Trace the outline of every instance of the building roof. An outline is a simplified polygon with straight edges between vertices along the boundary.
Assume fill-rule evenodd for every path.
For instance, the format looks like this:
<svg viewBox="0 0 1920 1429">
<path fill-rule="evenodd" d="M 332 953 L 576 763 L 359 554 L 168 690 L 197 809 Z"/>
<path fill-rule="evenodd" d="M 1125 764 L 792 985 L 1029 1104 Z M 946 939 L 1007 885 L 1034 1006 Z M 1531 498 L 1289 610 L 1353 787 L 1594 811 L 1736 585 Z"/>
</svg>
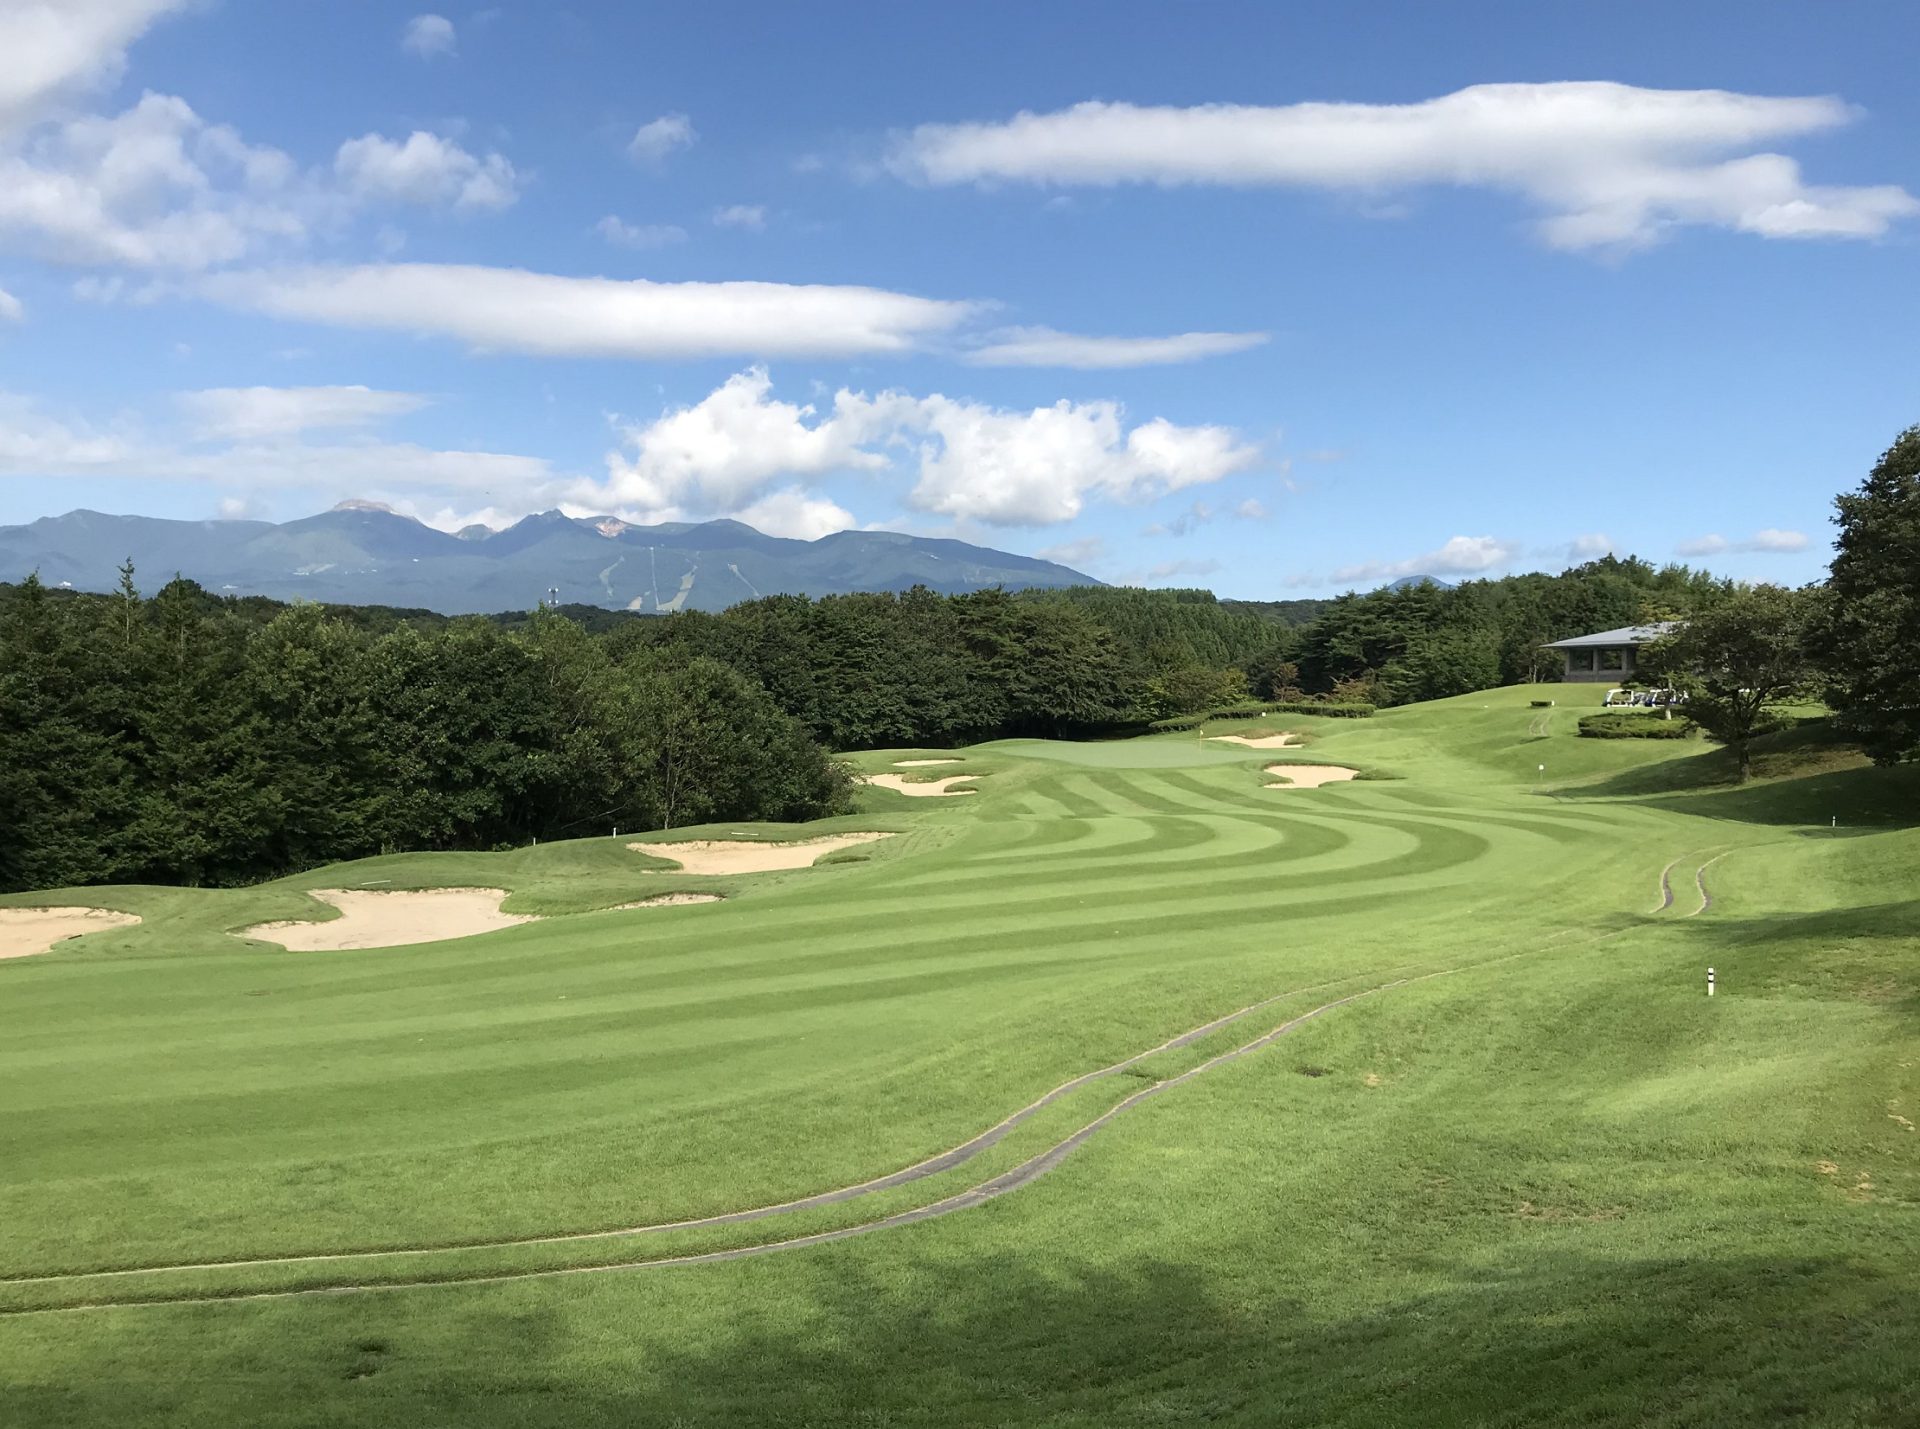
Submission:
<svg viewBox="0 0 1920 1429">
<path fill-rule="evenodd" d="M 1679 626 L 1681 622 L 1668 621 L 1627 627 L 1572 638 L 1551 643 L 1543 648 L 1560 649 L 1605 648 L 1645 645 L 1668 634 Z"/>
</svg>

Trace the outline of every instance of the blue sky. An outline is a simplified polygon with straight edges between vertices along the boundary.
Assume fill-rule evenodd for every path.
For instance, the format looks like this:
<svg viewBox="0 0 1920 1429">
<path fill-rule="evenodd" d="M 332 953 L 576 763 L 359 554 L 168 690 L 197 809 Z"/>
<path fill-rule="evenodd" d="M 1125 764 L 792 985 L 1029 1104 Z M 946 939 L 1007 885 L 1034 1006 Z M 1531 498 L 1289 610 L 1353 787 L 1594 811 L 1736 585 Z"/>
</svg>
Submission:
<svg viewBox="0 0 1920 1429">
<path fill-rule="evenodd" d="M 1790 583 L 1816 577 L 1827 558 L 1830 503 L 1920 411 L 1913 332 L 1920 183 L 1920 11 L 1909 4 L 1123 4 L 503 6 L 0 0 L 0 409 L 0 523 L 86 507 L 164 515 L 292 517 L 363 496 L 448 526 L 558 506 L 652 521 L 734 515 L 782 535 L 874 524 L 1055 556 L 1103 578 L 1269 598 L 1370 585 L 1415 570 L 1454 578 L 1560 565 L 1608 549 Z"/>
</svg>

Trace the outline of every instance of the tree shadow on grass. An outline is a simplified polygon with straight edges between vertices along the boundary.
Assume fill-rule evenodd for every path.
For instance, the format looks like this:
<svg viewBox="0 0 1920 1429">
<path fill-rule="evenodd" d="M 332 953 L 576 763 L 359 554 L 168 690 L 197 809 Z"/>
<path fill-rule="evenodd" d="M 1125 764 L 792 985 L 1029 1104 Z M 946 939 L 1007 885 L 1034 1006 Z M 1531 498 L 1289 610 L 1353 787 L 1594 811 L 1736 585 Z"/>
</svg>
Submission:
<svg viewBox="0 0 1920 1429">
<path fill-rule="evenodd" d="M 1620 798 L 1677 813 L 1755 824 L 1812 826 L 1857 831 L 1878 831 L 1920 824 L 1920 765 L 1843 769 L 1785 779 L 1761 780 L 1742 786 L 1731 782 L 1731 761 L 1725 781 L 1700 777 L 1696 771 L 1683 781 L 1670 766 L 1658 765 L 1624 771 L 1601 781 L 1553 792 L 1555 797 L 1577 801 L 1600 797 Z"/>
<path fill-rule="evenodd" d="M 1317 1308 L 1294 1287 L 1248 1274 L 1227 1246 L 1229 1269 L 1212 1276 L 1185 1264 L 1051 1272 L 1028 1258 L 892 1260 L 877 1274 L 861 1252 L 737 1265 L 702 1285 L 712 1266 L 474 1290 L 196 1310 L 186 1325 L 122 1324 L 124 1332 L 167 1328 L 173 1352 L 135 1356 L 102 1332 L 106 1317 L 66 1321 L 60 1333 L 100 1338 L 89 1383 L 11 1401 L 21 1423 L 182 1423 L 587 1426 L 1307 1425 L 1359 1429 L 1605 1425 L 1727 1426 L 1778 1423 L 1908 1426 L 1920 1421 L 1920 1275 L 1889 1273 L 1840 1256 L 1615 1261 L 1562 1250 L 1514 1251 L 1505 1267 L 1433 1265 L 1446 1288 L 1401 1296 L 1354 1294 L 1371 1308 L 1343 1314 Z M 1567 1235 L 1567 1229 L 1531 1226 L 1514 1234 Z"/>
</svg>

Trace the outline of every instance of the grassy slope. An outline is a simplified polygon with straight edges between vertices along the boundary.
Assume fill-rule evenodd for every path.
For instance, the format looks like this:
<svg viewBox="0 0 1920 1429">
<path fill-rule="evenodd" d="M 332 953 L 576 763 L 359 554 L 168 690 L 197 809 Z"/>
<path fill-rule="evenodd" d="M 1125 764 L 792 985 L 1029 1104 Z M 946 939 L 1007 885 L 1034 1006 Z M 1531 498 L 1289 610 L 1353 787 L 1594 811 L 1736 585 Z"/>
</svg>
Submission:
<svg viewBox="0 0 1920 1429">
<path fill-rule="evenodd" d="M 1920 1256 L 1920 1119 L 1920 837 L 1912 772 L 1837 768 L 1732 791 L 1707 747 L 1576 740 L 1571 706 L 1538 734 L 1528 690 L 1504 690 L 1353 721 L 1278 720 L 1315 736 L 1304 757 L 1405 776 L 1309 791 L 1262 790 L 1261 765 L 1295 757 L 1174 736 L 1096 746 L 1009 742 L 966 753 L 978 797 L 912 801 L 877 789 L 843 826 L 908 832 L 831 868 L 721 881 L 661 875 L 610 838 L 500 855 L 379 859 L 245 892 L 88 891 L 150 921 L 0 968 L 0 1276 L 306 1251 L 428 1246 L 634 1224 L 756 1205 L 885 1173 L 961 1141 L 1057 1083 L 1260 998 L 1293 993 L 1267 1015 L 1071 1097 L 975 1165 L 865 1203 L 717 1232 L 367 1262 L 0 1285 L 0 1307 L 540 1269 L 754 1243 L 866 1219 L 972 1185 L 1064 1135 L 1125 1093 L 1339 995 L 1433 972 L 1320 1017 L 1272 1048 L 1167 1093 L 1112 1124 L 1041 1182 L 977 1210 L 848 1242 L 733 1263 L 347 1296 L 0 1317 L 0 1409 L 25 1422 L 480 1423 L 1569 1423 L 1912 1423 L 1920 1411 L 1913 1357 Z M 511 908 L 570 915 L 470 941 L 391 951 L 294 955 L 232 941 L 222 930 L 295 911 L 299 889 L 371 881 L 512 888 Z M 733 895 L 721 906 L 570 914 L 696 882 Z M 1673 860 L 1674 907 L 1656 913 L 1660 872 Z"/>
</svg>

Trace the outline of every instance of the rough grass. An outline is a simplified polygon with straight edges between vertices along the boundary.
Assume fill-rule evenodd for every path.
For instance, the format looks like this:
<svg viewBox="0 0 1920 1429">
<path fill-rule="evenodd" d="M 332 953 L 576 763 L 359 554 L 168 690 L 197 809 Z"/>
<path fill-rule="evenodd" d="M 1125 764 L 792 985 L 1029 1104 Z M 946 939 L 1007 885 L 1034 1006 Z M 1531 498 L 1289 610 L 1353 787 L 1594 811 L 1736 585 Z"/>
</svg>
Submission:
<svg viewBox="0 0 1920 1429">
<path fill-rule="evenodd" d="M 246 891 L 88 890 L 149 920 L 0 968 L 0 1310 L 418 1278 L 514 1274 L 768 1242 L 921 1205 L 1011 1168 L 1131 1093 L 1351 991 L 1384 988 L 1127 1112 L 1031 1187 L 944 1219 L 748 1261 L 300 1298 L 0 1315 L 0 1420 L 25 1424 L 834 1424 L 1905 1425 L 1920 1417 L 1920 1132 L 1920 803 L 1908 772 L 1832 765 L 1832 748 L 1788 730 L 1770 775 L 1741 790 L 1717 782 L 1714 750 L 1575 738 L 1583 690 L 1537 735 L 1536 686 L 1385 712 L 1370 721 L 1310 720 L 1315 757 L 1399 776 L 1279 802 L 1259 789 L 1273 752 L 1203 744 L 1191 733 L 1076 747 L 1015 740 L 964 753 L 982 794 L 812 826 L 900 830 L 857 862 L 717 881 L 680 879 L 610 838 L 495 855 L 376 859 Z M 547 921 L 464 941 L 385 951 L 284 954 L 224 932 L 298 910 L 300 889 L 382 880 L 393 886 L 497 885 Z M 461 1250 L 472 1242 L 663 1221 L 775 1201 L 889 1172 L 968 1138 L 1051 1087 L 1265 997 L 1265 1013 L 1078 1090 L 970 1166 L 842 1208 L 633 1243 Z M 425 1257 L 38 1283 L 16 1277 L 239 1256 L 441 1246 Z M 695 883 L 728 892 L 725 904 L 622 912 L 586 911 Z M 1831 803 L 1861 813 L 1836 831 L 1814 810 Z M 858 756 L 875 770 L 915 751 Z"/>
</svg>

